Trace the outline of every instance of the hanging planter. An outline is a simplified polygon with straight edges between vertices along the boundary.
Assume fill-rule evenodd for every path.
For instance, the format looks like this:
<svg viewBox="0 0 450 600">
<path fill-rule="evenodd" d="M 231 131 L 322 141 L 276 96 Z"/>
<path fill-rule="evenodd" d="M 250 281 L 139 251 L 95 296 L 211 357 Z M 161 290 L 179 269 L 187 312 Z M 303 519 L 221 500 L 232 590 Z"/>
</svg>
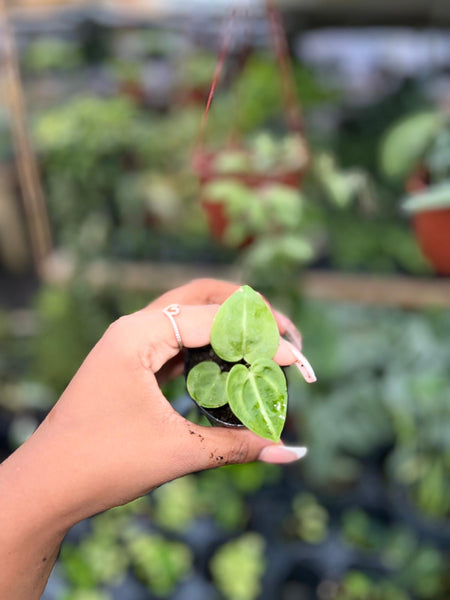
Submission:
<svg viewBox="0 0 450 600">
<path fill-rule="evenodd" d="M 237 147 L 197 155 L 194 166 L 201 182 L 201 200 L 212 235 L 221 242 L 231 246 L 242 247 L 252 242 L 254 238 L 263 233 L 271 233 L 298 225 L 302 208 L 302 199 L 298 190 L 308 162 L 308 156 L 305 144 L 296 136 L 287 136 L 278 140 L 266 133 L 261 133 L 246 147 Z"/>
<path fill-rule="evenodd" d="M 222 49 L 213 79 L 201 126 L 199 138 L 193 157 L 193 168 L 198 177 L 201 188 L 201 201 L 212 235 L 221 242 L 237 247 L 241 247 L 250 243 L 258 233 L 266 233 L 266 227 L 260 232 L 261 212 L 253 203 L 268 196 L 266 190 L 270 188 L 269 196 L 276 190 L 291 203 L 292 196 L 288 192 L 298 191 L 309 163 L 309 152 L 303 132 L 302 120 L 290 69 L 287 45 L 279 15 L 267 0 L 267 17 L 277 58 L 284 98 L 284 108 L 288 129 L 284 136 L 275 136 L 265 130 L 249 140 L 242 140 L 231 131 L 232 144 L 219 148 L 212 148 L 204 145 L 205 130 L 210 108 L 224 65 L 230 42 L 229 36 Z M 276 218 L 269 232 L 281 229 Z M 242 204 L 245 194 L 250 205 L 246 209 Z"/>
<path fill-rule="evenodd" d="M 406 213 L 411 215 L 418 242 L 423 253 L 437 272 L 443 275 L 450 276 L 450 179 L 437 184 L 427 186 L 425 180 L 421 190 L 405 200 L 403 206 Z M 416 180 L 410 180 L 410 190 L 412 185 L 416 186 L 420 184 L 416 174 Z"/>
</svg>

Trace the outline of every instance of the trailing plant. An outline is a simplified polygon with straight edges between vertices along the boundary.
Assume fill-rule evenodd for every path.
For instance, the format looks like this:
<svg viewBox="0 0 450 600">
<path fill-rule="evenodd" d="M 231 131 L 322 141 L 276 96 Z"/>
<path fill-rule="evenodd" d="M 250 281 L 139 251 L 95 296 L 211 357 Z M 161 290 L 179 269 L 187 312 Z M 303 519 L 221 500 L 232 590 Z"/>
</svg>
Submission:
<svg viewBox="0 0 450 600">
<path fill-rule="evenodd" d="M 249 429 L 261 436 L 274 441 L 279 440 L 285 422 L 287 406 L 287 386 L 285 376 L 278 364 L 273 360 L 278 348 L 280 340 L 278 328 L 272 313 L 261 297 L 250 286 L 243 286 L 222 304 L 214 320 L 211 332 L 211 346 L 220 361 L 226 361 L 222 365 L 214 361 L 203 361 L 190 370 L 187 377 L 187 388 L 192 398 L 202 407 L 212 409 L 228 405 L 235 416 Z"/>
<path fill-rule="evenodd" d="M 220 150 L 215 154 L 211 167 L 212 171 L 217 175 L 264 174 L 270 177 L 274 177 L 278 174 L 304 169 L 308 162 L 309 155 L 304 139 L 297 134 L 292 134 L 276 137 L 267 131 L 262 130 L 249 139 L 247 143 L 241 147 Z"/>
<path fill-rule="evenodd" d="M 218 179 L 206 185 L 203 190 L 203 198 L 210 204 L 217 204 L 222 206 L 226 221 L 223 237 L 223 241 L 230 246 L 238 247 L 250 239 L 257 238 L 279 231 L 293 231 L 301 222 L 304 199 L 300 192 L 280 183 L 270 183 L 256 188 L 248 186 L 236 180 Z"/>
</svg>

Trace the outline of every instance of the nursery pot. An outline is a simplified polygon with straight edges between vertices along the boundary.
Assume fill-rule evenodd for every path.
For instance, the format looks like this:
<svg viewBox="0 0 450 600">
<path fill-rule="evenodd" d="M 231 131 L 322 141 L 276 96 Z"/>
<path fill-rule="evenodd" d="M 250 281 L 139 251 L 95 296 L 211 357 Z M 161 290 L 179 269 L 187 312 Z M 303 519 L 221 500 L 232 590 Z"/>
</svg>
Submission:
<svg viewBox="0 0 450 600">
<path fill-rule="evenodd" d="M 229 371 L 235 363 L 229 363 L 219 358 L 210 345 L 194 349 L 186 349 L 185 354 L 185 369 L 184 373 L 186 378 L 192 368 L 201 362 L 206 361 L 212 361 L 219 365 L 222 371 Z M 232 412 L 228 405 L 217 408 L 206 408 L 201 406 L 193 399 L 192 399 L 199 409 L 207 418 L 213 426 L 234 428 L 245 427 L 239 419 Z"/>
<path fill-rule="evenodd" d="M 414 193 L 405 201 L 403 206 L 406 212 L 411 215 L 417 240 L 424 255 L 439 274 L 450 276 L 450 182 L 445 182 L 427 186 L 427 172 L 416 172 L 408 179 L 407 188 Z"/>
<path fill-rule="evenodd" d="M 420 212 L 413 216 L 414 227 L 417 239 L 423 253 L 437 272 L 443 275 L 450 276 L 450 208 L 445 208 Z"/>
<path fill-rule="evenodd" d="M 226 207 L 223 203 L 217 202 L 211 202 L 205 196 L 201 201 L 202 208 L 206 216 L 209 228 L 212 235 L 217 241 L 226 245 L 226 232 L 229 225 L 229 220 L 226 211 Z M 241 242 L 237 247 L 240 248 L 244 248 L 250 245 L 254 241 L 254 237 L 249 236 Z M 227 244 L 230 246 L 233 244 Z"/>
</svg>

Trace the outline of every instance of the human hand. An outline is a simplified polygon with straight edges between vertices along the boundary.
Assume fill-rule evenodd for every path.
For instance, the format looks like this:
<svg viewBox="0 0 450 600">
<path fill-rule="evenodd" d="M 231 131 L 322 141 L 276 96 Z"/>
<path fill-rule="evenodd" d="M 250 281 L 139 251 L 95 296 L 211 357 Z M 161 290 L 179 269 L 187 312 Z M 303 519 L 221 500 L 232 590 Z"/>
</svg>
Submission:
<svg viewBox="0 0 450 600">
<path fill-rule="evenodd" d="M 63 506 L 79 519 L 109 507 L 129 501 L 170 480 L 190 472 L 232 463 L 250 462 L 259 458 L 272 462 L 288 462 L 298 458 L 298 451 L 285 450 L 247 431 L 205 427 L 188 422 L 176 412 L 162 394 L 158 380 L 163 372 L 167 376 L 168 364 L 173 375 L 179 373 L 182 366 L 180 349 L 170 322 L 161 309 L 175 300 L 181 303 L 181 312 L 176 318 L 184 346 L 193 348 L 208 345 L 211 325 L 220 304 L 237 289 L 236 285 L 218 281 L 200 280 L 167 293 L 140 311 L 124 317 L 113 323 L 92 351 L 37 434 L 37 438 L 44 447 L 52 447 L 53 460 L 64 461 L 57 469 L 62 473 L 64 464 L 70 473 L 70 497 L 64 497 Z M 275 360 L 284 366 L 298 361 L 291 346 L 282 339 Z M 282 315 L 275 313 L 281 332 L 285 331 L 290 322 Z M 65 479 L 61 477 L 59 488 L 63 487 Z M 55 443 L 60 446 L 55 453 Z"/>
<path fill-rule="evenodd" d="M 4 463 L 0 472 L 0 525 L 5 549 L 15 545 L 16 550 L 2 557 L 10 569 L 9 581 L 0 582 L 0 596 L 13 599 L 38 598 L 37 592 L 50 571 L 58 546 L 68 529 L 77 522 L 98 512 L 130 501 L 166 482 L 188 473 L 227 464 L 261 460 L 280 463 L 295 460 L 304 454 L 304 448 L 288 449 L 261 438 L 247 430 L 204 427 L 188 421 L 175 411 L 161 391 L 158 381 L 181 371 L 182 357 L 172 324 L 161 309 L 175 301 L 182 307 L 176 321 L 184 347 L 196 348 L 208 344 L 212 322 L 220 304 L 239 287 L 233 284 L 211 280 L 198 280 L 167 293 L 141 310 L 121 318 L 112 324 L 89 354 L 57 403 L 34 435 Z M 302 362 L 298 349 L 282 338 L 275 359 L 281 366 Z M 300 338 L 293 325 L 282 315 L 274 313 L 281 333 L 293 332 L 298 344 Z M 24 584 L 12 594 L 13 583 L 20 579 Z"/>
</svg>

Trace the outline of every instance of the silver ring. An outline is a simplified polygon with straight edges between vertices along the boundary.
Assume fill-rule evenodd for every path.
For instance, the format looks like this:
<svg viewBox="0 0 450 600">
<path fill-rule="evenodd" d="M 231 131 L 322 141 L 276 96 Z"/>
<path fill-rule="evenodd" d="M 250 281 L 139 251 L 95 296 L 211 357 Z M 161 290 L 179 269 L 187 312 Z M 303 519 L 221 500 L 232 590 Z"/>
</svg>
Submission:
<svg viewBox="0 0 450 600">
<path fill-rule="evenodd" d="M 180 306 L 177 304 L 172 304 L 163 309 L 163 313 L 168 317 L 172 325 L 179 348 L 182 349 L 183 345 L 179 329 L 176 322 L 174 317 L 180 314 L 181 310 Z"/>
</svg>

